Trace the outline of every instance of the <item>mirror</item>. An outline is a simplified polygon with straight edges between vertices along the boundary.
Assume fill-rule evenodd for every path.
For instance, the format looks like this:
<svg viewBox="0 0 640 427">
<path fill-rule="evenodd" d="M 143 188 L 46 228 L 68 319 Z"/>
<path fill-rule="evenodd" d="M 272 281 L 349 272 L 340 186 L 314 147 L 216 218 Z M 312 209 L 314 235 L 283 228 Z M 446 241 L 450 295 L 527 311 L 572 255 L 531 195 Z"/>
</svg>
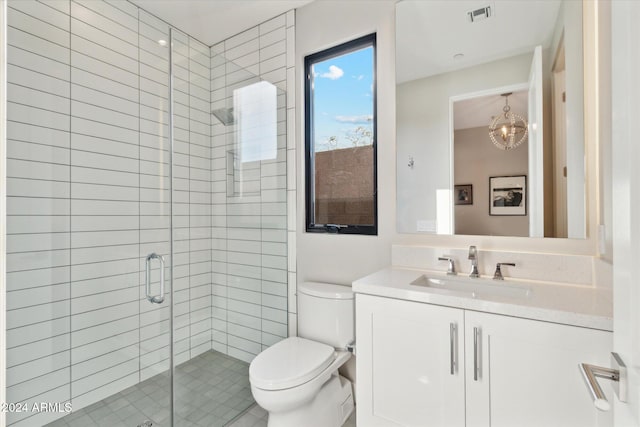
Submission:
<svg viewBox="0 0 640 427">
<path fill-rule="evenodd" d="M 462 0 L 453 2 L 446 0 L 401 0 L 396 5 L 397 227 L 399 233 L 586 238 L 586 182 L 584 124 L 582 2 L 573 0 Z M 493 140 L 490 125 L 494 122 Z"/>
</svg>

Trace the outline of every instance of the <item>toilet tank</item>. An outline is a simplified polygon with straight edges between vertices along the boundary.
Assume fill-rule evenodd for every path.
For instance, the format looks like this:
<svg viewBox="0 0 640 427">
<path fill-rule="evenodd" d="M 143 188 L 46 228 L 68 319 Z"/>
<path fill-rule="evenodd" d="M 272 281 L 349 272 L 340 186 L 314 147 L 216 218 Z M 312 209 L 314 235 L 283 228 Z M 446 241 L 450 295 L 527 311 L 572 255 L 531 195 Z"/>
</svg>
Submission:
<svg viewBox="0 0 640 427">
<path fill-rule="evenodd" d="M 339 349 L 343 349 L 354 340 L 354 296 L 351 287 L 332 284 L 313 282 L 304 282 L 299 285 L 297 289 L 298 321 L 298 336 L 327 344 Z"/>
</svg>

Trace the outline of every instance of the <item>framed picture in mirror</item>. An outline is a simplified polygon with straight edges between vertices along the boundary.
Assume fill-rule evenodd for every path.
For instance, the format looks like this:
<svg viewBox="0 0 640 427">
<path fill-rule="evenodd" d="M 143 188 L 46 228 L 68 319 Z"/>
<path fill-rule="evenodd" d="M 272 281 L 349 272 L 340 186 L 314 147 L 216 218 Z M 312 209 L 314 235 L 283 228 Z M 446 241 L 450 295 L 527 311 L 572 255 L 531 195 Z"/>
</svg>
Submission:
<svg viewBox="0 0 640 427">
<path fill-rule="evenodd" d="M 455 185 L 454 188 L 455 205 L 473 205 L 473 189 L 472 184 L 466 184 L 464 185 Z"/>
<path fill-rule="evenodd" d="M 526 204 L 526 175 L 519 175 L 515 176 L 498 176 L 489 178 L 490 202 L 490 215 L 517 216 L 523 216 L 527 215 Z"/>
</svg>

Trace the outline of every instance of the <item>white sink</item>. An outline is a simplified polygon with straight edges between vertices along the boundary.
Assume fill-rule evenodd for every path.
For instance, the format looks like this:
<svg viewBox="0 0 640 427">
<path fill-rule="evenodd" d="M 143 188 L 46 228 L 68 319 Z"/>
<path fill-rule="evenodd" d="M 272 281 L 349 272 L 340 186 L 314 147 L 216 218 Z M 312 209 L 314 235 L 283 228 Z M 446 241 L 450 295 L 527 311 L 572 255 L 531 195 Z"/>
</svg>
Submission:
<svg viewBox="0 0 640 427">
<path fill-rule="evenodd" d="M 460 294 L 473 298 L 477 298 L 481 299 L 495 297 L 520 298 L 528 298 L 531 294 L 531 289 L 525 285 L 516 284 L 509 282 L 476 278 L 449 276 L 445 278 L 438 278 L 426 275 L 422 275 L 410 283 L 411 285 L 425 287 L 437 291 L 443 291 L 447 293 Z"/>
</svg>

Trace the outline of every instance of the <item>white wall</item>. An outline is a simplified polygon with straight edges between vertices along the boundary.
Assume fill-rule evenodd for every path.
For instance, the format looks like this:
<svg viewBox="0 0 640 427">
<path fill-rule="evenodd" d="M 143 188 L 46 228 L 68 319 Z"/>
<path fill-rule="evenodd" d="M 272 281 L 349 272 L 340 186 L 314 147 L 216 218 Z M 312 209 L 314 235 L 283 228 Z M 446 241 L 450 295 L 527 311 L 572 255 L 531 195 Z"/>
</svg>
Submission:
<svg viewBox="0 0 640 427">
<path fill-rule="evenodd" d="M 493 216 L 489 214 L 490 204 L 489 177 L 497 176 L 528 175 L 528 143 L 526 142 L 517 149 L 509 150 L 500 150 L 495 148 L 489 137 L 486 126 L 473 128 L 456 130 L 454 134 L 454 185 L 472 184 L 473 198 L 473 205 L 454 205 L 455 233 L 469 235 L 520 236 L 529 236 L 529 216 L 530 206 L 527 207 L 527 215 L 519 216 Z"/>
<path fill-rule="evenodd" d="M 391 244 L 395 231 L 395 59 L 395 1 L 329 1 L 314 2 L 296 10 L 296 96 L 297 176 L 297 189 L 304 189 L 304 89 L 303 62 L 305 56 L 373 32 L 377 32 L 377 100 L 378 210 L 379 236 L 321 234 L 305 232 L 304 191 L 298 191 L 297 198 L 298 211 L 297 220 L 297 282 L 312 280 L 348 285 L 355 279 L 389 265 L 391 261 Z"/>
<path fill-rule="evenodd" d="M 397 173 L 398 185 L 397 204 L 398 208 L 397 219 L 398 232 L 417 233 L 417 221 L 436 221 L 436 190 L 451 188 L 450 135 L 450 97 L 527 82 L 531 63 L 532 54 L 525 54 L 510 58 L 417 80 L 402 84 L 397 86 Z M 407 167 L 409 156 L 416 160 L 413 168 Z"/>
<path fill-rule="evenodd" d="M 390 264 L 390 243 L 451 248 L 463 248 L 474 243 L 481 250 L 508 250 L 529 252 L 595 255 L 597 242 L 595 223 L 597 202 L 596 165 L 596 119 L 593 108 L 585 109 L 585 142 L 587 147 L 586 166 L 590 173 L 587 177 L 587 186 L 590 195 L 587 199 L 587 239 L 524 238 L 520 237 L 425 235 L 396 233 L 396 178 L 394 161 L 396 157 L 395 114 L 395 64 L 394 5 L 392 1 L 347 2 L 337 1 L 322 1 L 313 3 L 296 10 L 296 103 L 297 189 L 304 189 L 304 174 L 303 83 L 302 69 L 304 56 L 377 30 L 378 36 L 378 169 L 379 236 L 345 236 L 308 234 L 304 232 L 304 191 L 297 191 L 297 250 L 298 282 L 306 280 L 325 280 L 344 284 Z M 596 60 L 588 55 L 585 59 L 585 105 L 595 105 L 594 89 L 596 85 Z M 593 4 L 586 2 L 584 32 L 587 36 L 595 31 L 596 21 L 592 12 Z M 406 153 L 397 155 L 399 168 L 406 168 Z M 294 298 L 290 294 L 290 304 L 295 308 Z"/>
</svg>

